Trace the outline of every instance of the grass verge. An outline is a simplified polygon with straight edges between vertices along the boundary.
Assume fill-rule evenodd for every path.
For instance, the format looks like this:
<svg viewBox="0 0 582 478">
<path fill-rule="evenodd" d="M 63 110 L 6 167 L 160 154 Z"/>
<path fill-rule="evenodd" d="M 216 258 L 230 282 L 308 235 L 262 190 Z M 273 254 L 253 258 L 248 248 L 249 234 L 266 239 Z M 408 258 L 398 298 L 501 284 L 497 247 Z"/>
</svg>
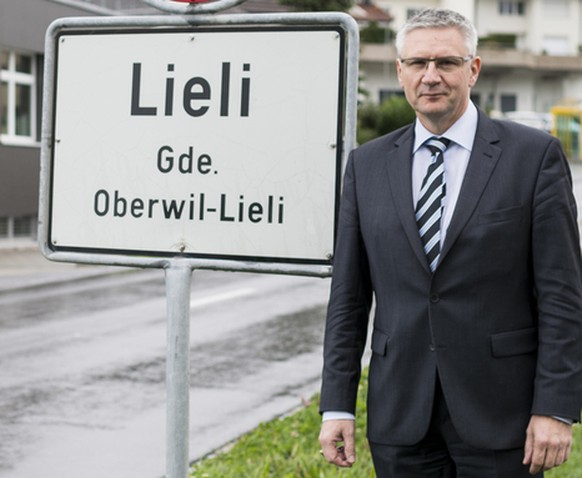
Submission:
<svg viewBox="0 0 582 478">
<path fill-rule="evenodd" d="M 253 431 L 243 436 L 226 451 L 215 456 L 196 463 L 191 470 L 190 478 L 335 478 L 339 476 L 343 478 L 375 478 L 365 434 L 367 375 L 363 375 L 360 386 L 358 400 L 356 439 L 358 456 L 357 464 L 352 469 L 338 469 L 326 463 L 319 453 L 318 437 L 321 420 L 318 410 L 318 396 L 314 397 L 303 409 L 289 416 L 261 424 Z M 575 425 L 573 451 L 569 461 L 559 468 L 546 473 L 546 478 L 582 478 L 582 427 Z"/>
</svg>

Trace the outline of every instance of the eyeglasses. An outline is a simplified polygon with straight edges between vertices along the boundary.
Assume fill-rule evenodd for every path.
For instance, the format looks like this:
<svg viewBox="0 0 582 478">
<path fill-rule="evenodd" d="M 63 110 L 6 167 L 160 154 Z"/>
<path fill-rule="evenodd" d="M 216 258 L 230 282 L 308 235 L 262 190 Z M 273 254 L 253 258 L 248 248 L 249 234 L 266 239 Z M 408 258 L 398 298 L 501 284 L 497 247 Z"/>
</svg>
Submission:
<svg viewBox="0 0 582 478">
<path fill-rule="evenodd" d="M 458 56 L 449 56 L 445 57 L 425 58 L 402 58 L 398 60 L 406 67 L 415 72 L 420 72 L 426 70 L 430 62 L 434 62 L 437 69 L 443 72 L 452 72 L 459 68 L 465 63 L 471 60 L 474 56 L 468 56 L 464 57 Z"/>
</svg>

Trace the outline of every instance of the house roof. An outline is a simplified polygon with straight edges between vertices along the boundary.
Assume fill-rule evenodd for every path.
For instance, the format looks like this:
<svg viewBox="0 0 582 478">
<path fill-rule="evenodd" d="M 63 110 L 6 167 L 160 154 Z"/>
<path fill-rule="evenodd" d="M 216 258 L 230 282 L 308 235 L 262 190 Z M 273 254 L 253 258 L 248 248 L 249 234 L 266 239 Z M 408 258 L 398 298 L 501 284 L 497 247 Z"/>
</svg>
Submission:
<svg viewBox="0 0 582 478">
<path fill-rule="evenodd" d="M 365 0 L 354 5 L 348 12 L 353 16 L 356 21 L 365 22 L 369 22 L 388 23 L 392 21 L 394 17 L 387 12 L 368 0 Z"/>
<path fill-rule="evenodd" d="M 229 13 L 281 13 L 293 11 L 291 7 L 282 4 L 277 0 L 248 0 L 225 11 Z"/>
</svg>

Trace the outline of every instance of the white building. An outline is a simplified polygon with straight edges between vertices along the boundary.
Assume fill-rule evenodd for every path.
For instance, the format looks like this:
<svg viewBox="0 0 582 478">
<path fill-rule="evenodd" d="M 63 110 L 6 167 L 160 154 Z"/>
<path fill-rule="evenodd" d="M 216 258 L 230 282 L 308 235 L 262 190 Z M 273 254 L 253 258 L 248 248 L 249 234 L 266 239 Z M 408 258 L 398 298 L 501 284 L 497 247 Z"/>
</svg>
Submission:
<svg viewBox="0 0 582 478">
<path fill-rule="evenodd" d="M 412 15 L 422 8 L 431 7 L 451 8 L 465 15 L 476 25 L 480 39 L 479 55 L 483 58 L 483 66 L 480 78 L 473 92 L 473 100 L 486 111 L 496 110 L 505 112 L 514 110 L 547 112 L 554 106 L 563 102 L 582 99 L 582 0 L 521 0 L 517 1 L 501 0 L 378 0 L 377 4 L 394 16 L 391 28 L 397 30 Z M 397 80 L 395 64 L 396 54 L 393 44 L 362 44 L 361 65 L 364 87 L 374 101 L 380 101 L 393 94 L 402 94 Z"/>
</svg>

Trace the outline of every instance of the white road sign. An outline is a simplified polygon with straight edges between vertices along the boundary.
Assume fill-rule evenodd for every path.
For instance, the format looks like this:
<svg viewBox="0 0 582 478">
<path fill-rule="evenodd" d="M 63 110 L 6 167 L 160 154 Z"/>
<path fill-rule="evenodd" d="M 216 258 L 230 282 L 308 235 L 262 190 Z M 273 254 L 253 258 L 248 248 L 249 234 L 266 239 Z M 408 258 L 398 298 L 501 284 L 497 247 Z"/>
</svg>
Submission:
<svg viewBox="0 0 582 478">
<path fill-rule="evenodd" d="M 327 264 L 333 251 L 335 217 L 337 210 L 341 157 L 344 35 L 338 26 L 314 27 L 209 27 L 174 30 L 161 28 L 125 31 L 64 31 L 57 37 L 54 97 L 54 139 L 51 168 L 48 244 L 53 251 L 88 251 L 95 253 L 163 256 L 182 253 L 186 256 Z"/>
</svg>

